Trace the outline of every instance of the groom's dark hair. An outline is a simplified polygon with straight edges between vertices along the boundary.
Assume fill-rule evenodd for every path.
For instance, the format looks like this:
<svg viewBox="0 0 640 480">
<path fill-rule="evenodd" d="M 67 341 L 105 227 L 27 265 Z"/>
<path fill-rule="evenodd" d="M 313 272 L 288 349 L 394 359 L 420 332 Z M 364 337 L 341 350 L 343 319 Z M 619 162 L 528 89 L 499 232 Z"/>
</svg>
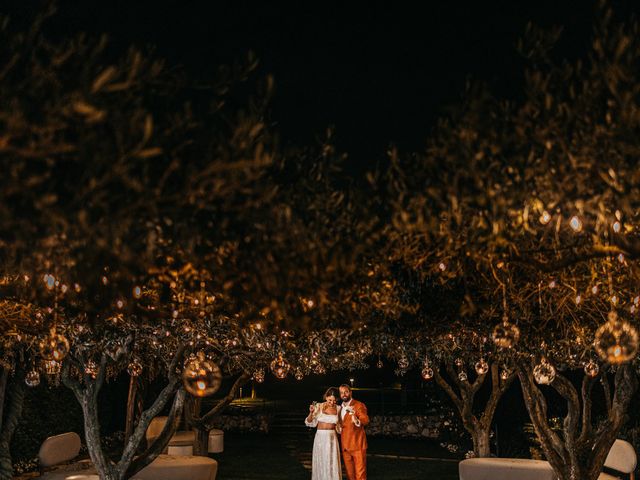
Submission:
<svg viewBox="0 0 640 480">
<path fill-rule="evenodd" d="M 350 391 L 352 390 L 351 386 L 347 384 L 343 384 L 338 388 L 343 388 L 343 387 L 348 389 Z"/>
</svg>

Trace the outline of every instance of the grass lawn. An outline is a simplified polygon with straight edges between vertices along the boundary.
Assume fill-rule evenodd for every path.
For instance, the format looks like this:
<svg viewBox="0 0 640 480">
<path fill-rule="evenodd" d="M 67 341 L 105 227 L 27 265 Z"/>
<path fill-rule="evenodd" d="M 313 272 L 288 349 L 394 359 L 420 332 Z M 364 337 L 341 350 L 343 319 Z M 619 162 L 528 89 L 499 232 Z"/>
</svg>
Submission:
<svg viewBox="0 0 640 480">
<path fill-rule="evenodd" d="M 226 433 L 225 438 L 225 452 L 212 456 L 219 461 L 218 480 L 310 480 L 311 473 L 303 464 L 309 464 L 313 439 L 311 435 L 307 438 L 294 438 L 277 435 Z M 457 461 L 447 452 L 436 445 L 425 441 L 415 440 L 400 440 L 371 438 L 369 444 L 368 479 L 401 480 L 419 479 L 424 480 L 458 480 Z M 395 458 L 390 456 L 442 458 L 446 460 L 422 460 Z"/>
</svg>

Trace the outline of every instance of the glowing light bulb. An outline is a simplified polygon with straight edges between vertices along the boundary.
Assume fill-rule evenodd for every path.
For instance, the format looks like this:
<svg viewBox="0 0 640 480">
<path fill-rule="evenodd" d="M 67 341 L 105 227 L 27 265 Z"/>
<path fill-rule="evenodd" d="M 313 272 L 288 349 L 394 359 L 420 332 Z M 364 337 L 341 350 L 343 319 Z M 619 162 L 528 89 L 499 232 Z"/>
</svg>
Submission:
<svg viewBox="0 0 640 480">
<path fill-rule="evenodd" d="M 556 375 L 556 370 L 554 366 L 546 360 L 542 360 L 541 363 L 535 366 L 533 372 L 534 378 L 537 383 L 545 385 L 551 384 L 554 380 Z"/>
<path fill-rule="evenodd" d="M 621 230 L 621 223 L 618 221 L 617 221 L 613 223 L 613 229 L 615 233 L 619 233 Z"/>
<path fill-rule="evenodd" d="M 45 285 L 47 289 L 51 290 L 55 287 L 56 281 L 54 276 L 50 274 L 46 274 L 45 273 L 44 278 Z"/>
<path fill-rule="evenodd" d="M 517 325 L 510 323 L 506 318 L 502 323 L 498 324 L 494 329 L 492 336 L 493 340 L 497 347 L 502 348 L 511 348 L 518 343 L 520 335 L 520 331 Z"/>
<path fill-rule="evenodd" d="M 50 334 L 40 342 L 39 346 L 40 354 L 44 360 L 50 360 L 61 361 L 66 357 L 69 352 L 70 347 L 69 342 L 65 336 L 56 333 L 53 329 Z"/>
<path fill-rule="evenodd" d="M 142 290 L 140 286 L 135 286 L 133 289 L 133 297 L 137 299 L 141 298 L 142 294 Z"/>
<path fill-rule="evenodd" d="M 548 224 L 552 218 L 548 211 L 544 210 L 539 218 L 540 223 L 544 225 Z"/>
<path fill-rule="evenodd" d="M 619 318 L 616 312 L 612 310 L 608 316 L 608 321 L 598 328 L 595 335 L 594 346 L 600 358 L 612 364 L 621 364 L 633 359 L 638 351 L 638 331 L 628 322 Z"/>
<path fill-rule="evenodd" d="M 428 366 L 426 366 L 422 369 L 421 374 L 422 378 L 425 380 L 429 380 L 432 378 L 433 378 L 434 373 L 432 368 Z"/>
<path fill-rule="evenodd" d="M 30 371 L 25 375 L 25 384 L 29 387 L 33 387 L 31 388 L 38 386 L 40 383 L 40 373 L 36 370 L 35 369 Z"/>
<path fill-rule="evenodd" d="M 88 360 L 85 366 L 84 373 L 90 377 L 94 379 L 96 378 L 99 370 L 98 366 L 95 361 L 92 360 Z"/>
<path fill-rule="evenodd" d="M 583 224 L 581 220 L 578 216 L 573 216 L 570 220 L 570 226 L 576 233 L 581 231 L 583 227 Z"/>
<path fill-rule="evenodd" d="M 578 305 L 581 303 L 581 295 L 579 294 L 577 294 L 575 298 L 575 302 L 577 306 Z"/>
<path fill-rule="evenodd" d="M 196 397 L 202 397 L 210 395 L 216 392 L 220 387 L 222 380 L 222 374 L 218 365 L 206 358 L 204 352 L 200 351 L 197 355 L 190 358 L 187 362 L 183 371 L 183 383 L 186 391 Z"/>
<path fill-rule="evenodd" d="M 594 295 L 598 293 L 599 289 L 600 288 L 596 285 L 594 285 L 591 290 Z"/>
<path fill-rule="evenodd" d="M 438 266 L 439 270 L 444 272 L 447 268 L 446 264 L 444 262 L 440 262 Z"/>
<path fill-rule="evenodd" d="M 503 369 L 500 374 L 500 378 L 504 381 L 506 381 L 509 377 L 510 374 L 508 370 L 504 369 Z"/>
<path fill-rule="evenodd" d="M 599 371 L 599 367 L 597 363 L 592 360 L 591 360 L 585 364 L 584 369 L 585 374 L 591 377 L 594 377 L 598 375 Z"/>
<path fill-rule="evenodd" d="M 476 361 L 475 368 L 476 372 L 478 375 L 482 375 L 487 373 L 489 369 L 489 365 L 488 364 L 484 359 L 480 359 L 477 363 Z"/>
<path fill-rule="evenodd" d="M 271 362 L 270 368 L 275 377 L 279 379 L 285 379 L 290 369 L 290 366 L 283 357 L 280 353 L 277 358 Z"/>
<path fill-rule="evenodd" d="M 402 355 L 398 361 L 398 367 L 402 370 L 406 370 L 409 366 L 409 361 L 406 355 Z"/>
<path fill-rule="evenodd" d="M 466 382 L 468 379 L 467 373 L 465 371 L 461 371 L 460 373 L 459 371 L 458 377 L 461 382 Z"/>
<path fill-rule="evenodd" d="M 263 369 L 259 369 L 253 372 L 253 380 L 257 383 L 263 383 L 265 379 L 265 373 Z"/>
<path fill-rule="evenodd" d="M 133 359 L 129 364 L 127 368 L 127 372 L 128 372 L 130 376 L 135 377 L 139 376 L 142 373 L 143 367 L 139 360 L 135 359 Z"/>
</svg>

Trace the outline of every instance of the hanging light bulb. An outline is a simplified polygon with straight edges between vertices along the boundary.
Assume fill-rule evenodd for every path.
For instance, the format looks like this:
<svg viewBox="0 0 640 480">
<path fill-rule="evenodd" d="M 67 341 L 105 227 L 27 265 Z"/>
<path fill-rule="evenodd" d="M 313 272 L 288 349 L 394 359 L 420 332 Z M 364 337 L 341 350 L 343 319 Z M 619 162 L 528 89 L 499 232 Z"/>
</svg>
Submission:
<svg viewBox="0 0 640 480">
<path fill-rule="evenodd" d="M 46 360 L 43 362 L 45 373 L 48 375 L 56 375 L 60 373 L 61 369 L 61 363 L 55 360 Z"/>
<path fill-rule="evenodd" d="M 127 372 L 128 372 L 130 376 L 135 377 L 140 376 L 143 370 L 143 366 L 142 365 L 138 359 L 134 359 L 128 364 L 127 368 Z"/>
<path fill-rule="evenodd" d="M 259 369 L 253 372 L 253 380 L 258 383 L 263 383 L 265 379 L 265 373 L 263 369 Z"/>
<path fill-rule="evenodd" d="M 458 377 L 461 382 L 464 382 L 468 380 L 468 377 L 466 372 L 465 371 L 461 371 L 460 373 L 459 371 Z"/>
<path fill-rule="evenodd" d="M 410 363 L 406 355 L 403 354 L 399 359 L 398 361 L 398 365 L 399 369 L 404 370 L 406 370 L 409 366 Z"/>
<path fill-rule="evenodd" d="M 613 229 L 615 233 L 620 233 L 621 229 L 621 223 L 618 221 L 617 221 L 613 223 Z"/>
<path fill-rule="evenodd" d="M 281 379 L 286 378 L 290 368 L 290 366 L 283 357 L 282 353 L 279 353 L 276 359 L 271 362 L 270 367 L 272 372 L 276 378 Z"/>
<path fill-rule="evenodd" d="M 383 368 L 384 365 L 383 362 L 379 356 L 378 359 L 378 360 L 376 364 L 376 367 L 379 369 Z"/>
<path fill-rule="evenodd" d="M 539 384 L 547 385 L 552 383 L 554 381 L 556 374 L 556 370 L 554 366 L 546 360 L 544 358 L 539 365 L 534 366 L 533 374 L 535 381 Z"/>
<path fill-rule="evenodd" d="M 295 379 L 299 381 L 303 380 L 304 376 L 304 375 L 301 369 L 300 368 L 296 368 L 294 375 Z"/>
<path fill-rule="evenodd" d="M 496 326 L 493 331 L 492 338 L 497 347 L 502 348 L 511 348 L 518 343 L 520 335 L 520 331 L 517 325 L 510 323 L 506 316 L 502 323 L 497 325 Z"/>
<path fill-rule="evenodd" d="M 199 351 L 196 357 L 188 360 L 183 371 L 183 383 L 187 392 L 197 397 L 203 397 L 208 396 L 214 393 L 219 389 L 222 379 L 222 374 L 218 365 L 206 358 L 203 351 Z"/>
<path fill-rule="evenodd" d="M 462 358 L 458 357 L 454 359 L 454 362 L 455 366 L 460 368 L 461 367 L 464 365 L 464 362 Z"/>
<path fill-rule="evenodd" d="M 504 381 L 505 381 L 509 378 L 510 372 L 506 369 L 502 369 L 500 374 L 500 378 Z"/>
<path fill-rule="evenodd" d="M 40 353 L 43 359 L 50 360 L 62 361 L 69 352 L 70 347 L 69 342 L 65 336 L 57 333 L 53 328 L 48 336 L 40 341 L 39 346 Z"/>
<path fill-rule="evenodd" d="M 599 367 L 598 365 L 595 361 L 591 360 L 585 364 L 584 369 L 585 374 L 589 376 L 590 377 L 595 377 L 597 376 L 599 372 Z"/>
<path fill-rule="evenodd" d="M 541 224 L 546 225 L 550 222 L 551 218 L 552 218 L 548 211 L 544 210 L 541 215 L 540 214 L 539 220 Z"/>
<path fill-rule="evenodd" d="M 133 289 L 132 293 L 134 298 L 137 299 L 141 298 L 142 294 L 142 288 L 139 286 L 135 286 Z"/>
<path fill-rule="evenodd" d="M 476 372 L 478 375 L 482 375 L 487 373 L 489 369 L 489 366 L 487 362 L 482 358 L 477 362 L 476 361 L 475 368 Z"/>
<path fill-rule="evenodd" d="M 577 306 L 578 305 L 581 303 L 581 295 L 579 294 L 577 294 L 575 298 L 575 302 Z"/>
<path fill-rule="evenodd" d="M 421 372 L 421 375 L 424 380 L 428 380 L 432 379 L 434 375 L 434 371 L 433 370 L 430 366 L 426 365 L 427 366 L 424 366 Z"/>
<path fill-rule="evenodd" d="M 95 361 L 91 360 L 88 360 L 85 366 L 84 371 L 85 374 L 94 379 L 97 377 L 98 371 L 99 370 L 98 366 Z"/>
<path fill-rule="evenodd" d="M 576 233 L 581 231 L 583 227 L 583 224 L 581 220 L 578 216 L 573 216 L 570 220 L 570 226 Z"/>
<path fill-rule="evenodd" d="M 619 318 L 617 313 L 612 310 L 608 315 L 608 321 L 596 330 L 594 345 L 597 352 L 603 360 L 612 364 L 620 364 L 631 360 L 636 354 L 638 350 L 638 334 L 636 329 L 628 322 Z"/>
<path fill-rule="evenodd" d="M 40 383 L 40 373 L 36 370 L 34 369 L 26 373 L 25 378 L 25 382 L 28 387 L 35 387 L 39 385 Z"/>
</svg>

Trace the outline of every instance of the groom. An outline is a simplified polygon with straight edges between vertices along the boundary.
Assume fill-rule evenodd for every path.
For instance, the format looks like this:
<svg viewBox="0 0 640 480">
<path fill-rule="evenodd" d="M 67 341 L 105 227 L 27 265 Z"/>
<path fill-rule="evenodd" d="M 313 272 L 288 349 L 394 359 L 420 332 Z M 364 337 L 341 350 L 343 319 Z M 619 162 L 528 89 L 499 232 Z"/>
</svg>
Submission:
<svg viewBox="0 0 640 480">
<path fill-rule="evenodd" d="M 349 385 L 344 384 L 339 387 L 340 396 L 342 400 L 341 407 L 341 418 L 342 422 L 341 445 L 343 460 L 348 480 L 366 480 L 367 476 L 366 471 L 366 459 L 367 441 L 364 427 L 370 423 L 365 404 L 352 398 L 352 392 Z"/>
</svg>

